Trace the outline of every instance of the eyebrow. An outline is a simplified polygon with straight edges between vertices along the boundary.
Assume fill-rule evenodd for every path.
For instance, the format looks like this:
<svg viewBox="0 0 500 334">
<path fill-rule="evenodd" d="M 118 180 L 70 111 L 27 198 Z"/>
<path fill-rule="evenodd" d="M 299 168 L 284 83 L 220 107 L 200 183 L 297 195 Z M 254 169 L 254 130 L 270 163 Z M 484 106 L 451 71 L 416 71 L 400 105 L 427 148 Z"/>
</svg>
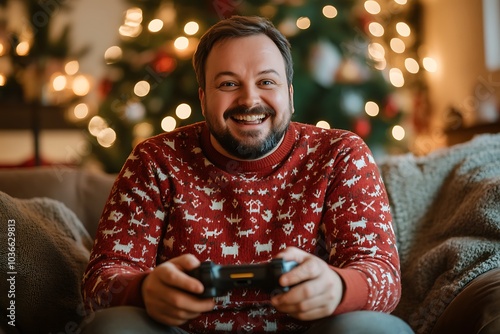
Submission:
<svg viewBox="0 0 500 334">
<path fill-rule="evenodd" d="M 216 80 L 221 77 L 224 76 L 231 76 L 235 77 L 239 76 L 235 73 L 231 71 L 224 71 L 217 73 L 214 78 L 214 80 Z M 278 75 L 276 76 L 280 77 L 279 73 L 276 70 L 272 69 L 266 69 L 268 70 L 264 70 L 257 73 L 258 75 L 273 74 Z"/>
</svg>

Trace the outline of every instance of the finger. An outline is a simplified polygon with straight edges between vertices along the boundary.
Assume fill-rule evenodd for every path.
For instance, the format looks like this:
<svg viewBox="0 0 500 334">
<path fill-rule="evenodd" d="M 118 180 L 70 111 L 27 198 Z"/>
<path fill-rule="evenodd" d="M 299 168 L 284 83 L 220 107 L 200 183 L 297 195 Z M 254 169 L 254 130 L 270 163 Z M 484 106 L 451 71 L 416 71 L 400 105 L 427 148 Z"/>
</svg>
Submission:
<svg viewBox="0 0 500 334">
<path fill-rule="evenodd" d="M 211 311 L 215 306 L 213 299 L 201 299 L 193 295 L 169 286 L 166 286 L 162 289 L 157 291 L 157 294 L 151 297 L 148 301 L 146 309 L 147 309 L 149 314 L 158 321 L 171 325 L 175 325 L 179 323 L 183 323 L 191 319 L 198 317 L 201 313 Z"/>
<path fill-rule="evenodd" d="M 190 264 L 187 262 L 177 262 L 173 260 L 171 261 L 163 263 L 156 268 L 157 272 L 157 276 L 163 285 L 171 286 L 181 290 L 195 294 L 201 294 L 204 288 L 202 283 L 198 280 L 190 276 L 182 270 L 190 270 L 196 268 L 196 266 L 192 267 L 198 260 Z"/>
<path fill-rule="evenodd" d="M 289 315 L 295 318 L 303 321 L 307 321 L 314 320 L 326 317 L 332 315 L 334 310 L 327 305 L 323 305 L 321 306 L 304 310 L 299 310 L 296 312 L 287 312 Z"/>
<path fill-rule="evenodd" d="M 154 303 L 152 303 L 151 307 L 147 308 L 148 313 L 151 317 L 160 322 L 170 325 L 177 326 L 197 317 L 202 313 L 200 312 L 195 312 L 183 309 L 177 308 L 167 303 L 157 301 Z"/>
<path fill-rule="evenodd" d="M 322 296 L 322 298 L 326 297 L 326 294 L 323 294 L 323 289 L 319 289 L 318 286 L 317 280 L 309 280 L 291 288 L 288 292 L 278 295 L 272 296 L 271 301 L 273 304 L 282 306 L 289 305 L 297 305 L 309 299 L 313 298 L 317 296 Z"/>
<path fill-rule="evenodd" d="M 163 303 L 169 305 L 173 309 L 177 309 L 182 311 L 198 313 L 210 311 L 215 307 L 215 303 L 213 298 L 200 298 L 196 295 L 173 287 L 168 287 L 164 290 L 164 294 L 160 295 L 156 298 Z"/>
<path fill-rule="evenodd" d="M 188 271 L 193 269 L 197 267 L 201 264 L 199 260 L 192 254 L 184 254 L 180 256 L 172 259 L 169 262 L 176 265 L 177 266 L 183 271 Z"/>
<path fill-rule="evenodd" d="M 325 270 L 326 264 L 323 260 L 315 257 L 308 257 L 297 266 L 288 272 L 282 275 L 279 280 L 280 285 L 285 286 L 292 286 L 311 280 L 318 278 L 323 270 Z"/>
<path fill-rule="evenodd" d="M 282 258 L 286 260 L 287 261 L 294 261 L 298 263 L 302 263 L 307 257 L 311 256 L 310 254 L 296 247 L 290 246 L 292 247 L 288 247 L 284 250 L 276 255 L 276 258 Z"/>
<path fill-rule="evenodd" d="M 278 299 L 272 301 L 273 306 L 279 311 L 290 315 L 298 319 L 305 320 L 310 320 L 331 315 L 335 308 L 334 303 L 331 303 L 331 299 L 325 299 L 322 294 L 317 294 L 303 298 L 298 298 L 301 294 L 297 293 L 294 297 L 286 299 L 284 298 L 280 300 Z"/>
</svg>

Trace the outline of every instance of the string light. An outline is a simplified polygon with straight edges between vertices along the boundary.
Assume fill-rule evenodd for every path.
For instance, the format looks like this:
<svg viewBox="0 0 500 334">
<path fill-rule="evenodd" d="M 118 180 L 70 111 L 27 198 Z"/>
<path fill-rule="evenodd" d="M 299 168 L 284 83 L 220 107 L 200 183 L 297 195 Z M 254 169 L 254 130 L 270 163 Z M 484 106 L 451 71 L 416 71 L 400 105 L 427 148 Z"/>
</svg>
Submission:
<svg viewBox="0 0 500 334">
<path fill-rule="evenodd" d="M 419 72 L 420 68 L 419 64 L 418 63 L 415 59 L 411 58 L 406 58 L 405 61 L 405 67 L 409 73 L 415 74 Z"/>
<path fill-rule="evenodd" d="M 425 70 L 432 73 L 437 72 L 437 70 L 438 66 L 436 61 L 433 58 L 429 57 L 425 57 L 423 60 L 423 66 Z"/>
<path fill-rule="evenodd" d="M 125 16 L 124 24 L 119 28 L 119 34 L 124 37 L 128 37 L 133 38 L 139 36 L 142 31 L 142 27 L 141 25 L 143 18 L 141 9 L 137 7 L 127 9 Z"/>
<path fill-rule="evenodd" d="M 181 36 L 182 37 L 178 37 L 174 42 L 174 47 L 179 50 L 183 50 L 187 49 L 189 45 L 189 41 L 187 37 Z"/>
<path fill-rule="evenodd" d="M 396 68 L 392 68 L 389 72 L 389 78 L 392 85 L 399 88 L 403 86 L 405 81 L 404 82 L 404 77 L 402 72 L 400 69 Z"/>
<path fill-rule="evenodd" d="M 150 93 L 150 84 L 146 81 L 142 80 L 142 81 L 137 82 L 133 90 L 135 94 L 139 97 L 143 97 Z"/>
<path fill-rule="evenodd" d="M 108 148 L 112 146 L 116 140 L 116 133 L 113 129 L 108 127 L 99 132 L 96 138 L 99 144 L 103 147 Z"/>
<path fill-rule="evenodd" d="M 378 104 L 372 101 L 368 101 L 365 105 L 365 110 L 366 114 L 372 117 L 378 116 L 380 109 L 378 105 Z"/>
<path fill-rule="evenodd" d="M 78 119 L 83 119 L 87 117 L 89 112 L 89 108 L 87 104 L 83 103 L 79 103 L 74 107 L 73 112 L 74 116 Z"/>
<path fill-rule="evenodd" d="M 94 136 L 97 137 L 101 131 L 108 127 L 107 123 L 102 117 L 98 116 L 93 116 L 95 117 L 92 117 L 88 124 L 88 128 L 89 132 L 90 133 Z"/>
<path fill-rule="evenodd" d="M 110 46 L 105 52 L 104 57 L 107 64 L 111 64 L 115 63 L 121 59 L 123 54 L 123 53 L 122 49 L 118 46 Z"/>
<path fill-rule="evenodd" d="M 84 96 L 88 94 L 90 90 L 90 83 L 88 79 L 83 75 L 79 75 L 74 78 L 72 86 L 72 89 L 75 95 L 80 96 Z"/>
<path fill-rule="evenodd" d="M 119 28 L 119 34 L 124 37 L 134 38 L 138 36 L 139 36 L 142 31 L 142 27 L 140 25 L 134 27 L 123 25 Z"/>
<path fill-rule="evenodd" d="M 30 50 L 30 46 L 28 42 L 24 41 L 22 42 L 20 42 L 16 47 L 16 54 L 20 56 L 24 56 L 28 55 Z"/>
<path fill-rule="evenodd" d="M 199 24 L 193 21 L 191 21 L 187 23 L 186 24 L 184 27 L 184 32 L 188 35 L 192 35 L 196 34 L 199 30 Z"/>
<path fill-rule="evenodd" d="M 125 22 L 124 24 L 131 27 L 140 25 L 143 19 L 142 10 L 142 9 L 138 7 L 134 7 L 127 10 L 125 16 Z"/>
<path fill-rule="evenodd" d="M 190 117 L 192 109 L 191 108 L 188 104 L 184 103 L 178 105 L 175 112 L 178 118 L 182 119 L 186 119 Z"/>
<path fill-rule="evenodd" d="M 396 30 L 402 37 L 406 37 L 410 36 L 411 32 L 411 30 L 407 23 L 402 22 L 398 22 L 396 25 Z"/>
<path fill-rule="evenodd" d="M 368 47 L 368 53 L 371 58 L 376 61 L 380 61 L 385 59 L 385 50 L 383 46 L 379 43 L 370 43 Z"/>
<path fill-rule="evenodd" d="M 169 132 L 174 130 L 176 127 L 176 119 L 171 116 L 166 116 L 161 122 L 161 127 L 165 132 Z"/>
<path fill-rule="evenodd" d="M 405 53 L 404 52 L 406 48 L 405 43 L 399 38 L 392 38 L 390 41 L 390 46 L 393 51 L 399 54 Z"/>
<path fill-rule="evenodd" d="M 329 129 L 331 128 L 329 123 L 327 121 L 321 120 L 322 121 L 318 121 L 316 125 L 317 127 L 325 129 Z"/>
<path fill-rule="evenodd" d="M 369 13 L 373 15 L 379 14 L 381 11 L 381 7 L 379 3 L 375 1 L 369 0 L 370 1 L 365 1 L 364 6 L 365 10 Z"/>
<path fill-rule="evenodd" d="M 163 21 L 159 19 L 153 19 L 148 25 L 148 30 L 153 33 L 158 32 L 163 28 Z"/>
<path fill-rule="evenodd" d="M 297 19 L 296 24 L 299 29 L 304 30 L 309 28 L 311 24 L 311 22 L 309 18 L 307 17 L 301 17 Z"/>
<path fill-rule="evenodd" d="M 368 27 L 369 30 L 372 35 L 376 37 L 380 37 L 384 35 L 384 28 L 380 23 L 376 22 L 371 22 Z"/>
<path fill-rule="evenodd" d="M 334 18 L 338 15 L 338 11 L 334 6 L 330 5 L 325 5 L 322 10 L 322 14 L 327 18 L 331 18 L 330 19 Z"/>
<path fill-rule="evenodd" d="M 393 138 L 399 141 L 403 140 L 404 139 L 406 135 L 406 131 L 405 130 L 402 126 L 398 125 L 395 125 L 392 129 L 391 133 L 392 133 Z"/>
<path fill-rule="evenodd" d="M 65 73 L 69 75 L 75 75 L 79 70 L 79 65 L 78 61 L 75 60 L 67 62 L 64 68 L 65 69 Z"/>
<path fill-rule="evenodd" d="M 57 72 L 53 74 L 51 79 L 52 83 L 52 87 L 54 90 L 55 91 L 62 91 L 66 88 L 67 82 L 67 77 L 62 74 Z"/>
</svg>

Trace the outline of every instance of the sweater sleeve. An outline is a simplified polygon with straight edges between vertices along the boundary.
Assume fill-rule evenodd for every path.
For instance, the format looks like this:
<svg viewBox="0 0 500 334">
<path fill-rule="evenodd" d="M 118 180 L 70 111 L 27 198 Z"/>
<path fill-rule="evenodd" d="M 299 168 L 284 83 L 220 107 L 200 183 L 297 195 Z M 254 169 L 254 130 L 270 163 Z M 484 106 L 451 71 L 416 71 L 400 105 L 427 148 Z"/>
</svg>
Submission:
<svg viewBox="0 0 500 334">
<path fill-rule="evenodd" d="M 82 283 L 82 292 L 86 308 L 92 310 L 111 306 L 126 305 L 143 306 L 141 291 L 142 282 L 148 272 L 156 266 L 156 256 L 160 242 L 161 236 L 165 228 L 164 221 L 166 210 L 163 203 L 168 203 L 168 188 L 160 192 L 160 183 L 166 179 L 166 175 L 162 174 L 156 165 L 154 154 L 160 149 L 149 143 L 143 143 L 138 145 L 125 163 L 114 184 L 100 219 L 90 259 Z"/>
<path fill-rule="evenodd" d="M 335 314 L 358 310 L 369 310 L 391 312 L 398 304 L 401 292 L 399 260 L 387 194 L 377 166 L 366 144 L 357 135 L 349 134 L 338 149 L 326 199 L 327 207 L 323 220 L 325 231 L 325 240 L 329 251 L 328 262 L 341 277 L 344 284 L 344 294 L 341 303 L 336 310 Z"/>
</svg>

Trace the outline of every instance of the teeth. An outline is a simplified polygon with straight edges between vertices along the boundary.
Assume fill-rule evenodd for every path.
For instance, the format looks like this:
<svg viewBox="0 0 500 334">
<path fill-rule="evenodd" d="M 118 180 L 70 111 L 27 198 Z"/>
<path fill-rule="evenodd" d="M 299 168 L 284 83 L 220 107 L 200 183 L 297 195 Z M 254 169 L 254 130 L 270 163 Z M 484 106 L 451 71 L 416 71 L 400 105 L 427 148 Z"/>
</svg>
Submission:
<svg viewBox="0 0 500 334">
<path fill-rule="evenodd" d="M 257 115 L 235 115 L 233 118 L 237 120 L 242 121 L 251 122 L 261 120 L 265 118 L 266 117 L 264 114 L 261 114 Z"/>
</svg>

